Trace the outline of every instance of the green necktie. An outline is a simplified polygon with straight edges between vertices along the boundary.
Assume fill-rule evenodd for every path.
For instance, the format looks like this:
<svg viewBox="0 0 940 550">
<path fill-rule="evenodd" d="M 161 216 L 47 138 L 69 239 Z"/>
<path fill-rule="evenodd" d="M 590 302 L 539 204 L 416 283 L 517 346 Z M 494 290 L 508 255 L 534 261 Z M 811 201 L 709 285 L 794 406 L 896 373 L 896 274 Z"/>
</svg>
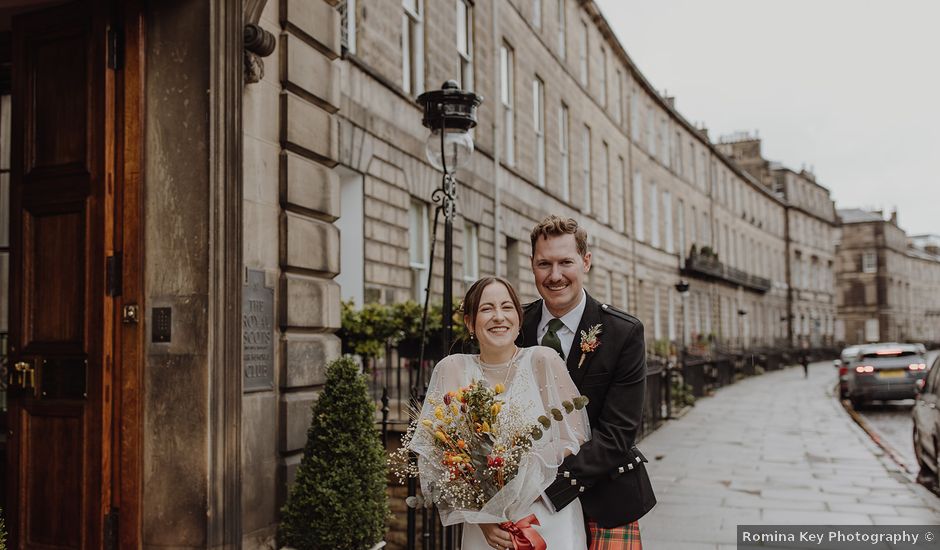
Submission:
<svg viewBox="0 0 940 550">
<path fill-rule="evenodd" d="M 541 340 L 541 345 L 544 346 L 549 347 L 557 351 L 562 359 L 565 360 L 565 355 L 562 349 L 561 341 L 557 333 L 558 330 L 564 327 L 564 323 L 559 318 L 554 318 L 548 322 L 548 330 Z"/>
</svg>

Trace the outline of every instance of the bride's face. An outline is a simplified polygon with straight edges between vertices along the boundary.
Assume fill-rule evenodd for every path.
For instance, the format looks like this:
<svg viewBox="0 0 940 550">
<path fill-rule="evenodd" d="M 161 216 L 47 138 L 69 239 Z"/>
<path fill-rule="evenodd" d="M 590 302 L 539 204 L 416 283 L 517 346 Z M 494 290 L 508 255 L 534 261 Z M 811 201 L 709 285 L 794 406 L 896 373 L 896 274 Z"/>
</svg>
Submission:
<svg viewBox="0 0 940 550">
<path fill-rule="evenodd" d="M 482 349 L 487 347 L 496 348 L 508 346 L 513 346 L 519 333 L 520 321 L 519 316 L 508 290 L 502 283 L 494 282 L 484 288 L 472 327 L 468 327 L 476 336 Z"/>
</svg>

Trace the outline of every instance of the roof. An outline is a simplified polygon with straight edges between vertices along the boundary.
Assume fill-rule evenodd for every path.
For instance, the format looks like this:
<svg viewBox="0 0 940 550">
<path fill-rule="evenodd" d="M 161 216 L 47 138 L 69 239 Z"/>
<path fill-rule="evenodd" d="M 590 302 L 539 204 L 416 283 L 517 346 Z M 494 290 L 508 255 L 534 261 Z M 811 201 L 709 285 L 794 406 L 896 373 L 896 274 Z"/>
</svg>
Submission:
<svg viewBox="0 0 940 550">
<path fill-rule="evenodd" d="M 882 214 L 879 212 L 873 212 L 860 209 L 840 209 L 837 211 L 839 216 L 842 220 L 843 224 L 854 223 L 877 222 L 881 222 L 885 221 Z"/>
</svg>

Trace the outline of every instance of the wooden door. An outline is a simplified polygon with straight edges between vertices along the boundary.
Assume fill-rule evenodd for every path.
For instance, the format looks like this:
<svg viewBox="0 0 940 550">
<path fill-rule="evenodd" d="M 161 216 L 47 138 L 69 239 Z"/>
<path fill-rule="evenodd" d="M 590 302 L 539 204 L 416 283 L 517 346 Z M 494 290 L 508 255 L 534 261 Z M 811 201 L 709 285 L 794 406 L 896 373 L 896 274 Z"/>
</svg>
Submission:
<svg viewBox="0 0 940 550">
<path fill-rule="evenodd" d="M 100 548 L 111 501 L 111 385 L 114 302 L 108 290 L 109 253 L 113 243 L 114 144 L 113 133 L 114 72 L 108 69 L 106 8 L 93 0 L 85 0 L 14 17 L 12 44 L 13 74 L 12 101 L 10 363 L 8 486 L 8 522 L 12 547 L 53 549 Z"/>
</svg>

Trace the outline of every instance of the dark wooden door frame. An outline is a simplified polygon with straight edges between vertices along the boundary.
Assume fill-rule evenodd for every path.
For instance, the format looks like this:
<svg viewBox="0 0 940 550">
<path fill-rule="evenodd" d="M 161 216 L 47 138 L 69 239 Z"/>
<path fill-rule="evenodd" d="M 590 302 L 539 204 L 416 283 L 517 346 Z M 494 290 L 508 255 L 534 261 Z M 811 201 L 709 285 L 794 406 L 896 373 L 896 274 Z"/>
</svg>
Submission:
<svg viewBox="0 0 940 550">
<path fill-rule="evenodd" d="M 115 460 L 112 483 L 114 489 L 110 505 L 116 514 L 110 527 L 117 547 L 128 550 L 140 548 L 142 541 L 143 462 L 144 344 L 143 310 L 145 312 L 143 277 L 144 253 L 143 228 L 143 155 L 145 25 L 142 0 L 126 0 L 120 3 L 114 18 L 116 38 L 120 43 L 116 72 L 115 177 L 118 182 L 115 200 L 115 224 L 122 226 L 113 248 L 121 256 L 121 295 L 115 302 L 114 318 L 118 320 L 114 328 L 116 368 L 114 375 L 114 426 L 112 438 Z"/>
</svg>

